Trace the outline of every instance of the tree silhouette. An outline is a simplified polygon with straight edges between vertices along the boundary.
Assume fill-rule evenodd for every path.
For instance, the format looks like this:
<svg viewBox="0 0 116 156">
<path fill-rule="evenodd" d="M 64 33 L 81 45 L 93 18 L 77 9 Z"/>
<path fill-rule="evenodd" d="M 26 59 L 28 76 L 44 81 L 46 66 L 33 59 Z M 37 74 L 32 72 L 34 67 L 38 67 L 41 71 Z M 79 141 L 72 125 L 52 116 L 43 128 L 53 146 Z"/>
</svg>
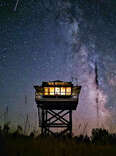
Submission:
<svg viewBox="0 0 116 156">
<path fill-rule="evenodd" d="M 4 124 L 3 131 L 3 133 L 8 134 L 10 129 L 9 123 L 5 123 L 7 124 Z"/>
<path fill-rule="evenodd" d="M 95 129 L 93 129 L 92 132 L 92 138 L 91 136 L 92 143 L 97 144 L 107 144 L 109 141 L 109 136 L 110 136 L 107 130 L 100 128 L 101 129 L 97 128 Z"/>
</svg>

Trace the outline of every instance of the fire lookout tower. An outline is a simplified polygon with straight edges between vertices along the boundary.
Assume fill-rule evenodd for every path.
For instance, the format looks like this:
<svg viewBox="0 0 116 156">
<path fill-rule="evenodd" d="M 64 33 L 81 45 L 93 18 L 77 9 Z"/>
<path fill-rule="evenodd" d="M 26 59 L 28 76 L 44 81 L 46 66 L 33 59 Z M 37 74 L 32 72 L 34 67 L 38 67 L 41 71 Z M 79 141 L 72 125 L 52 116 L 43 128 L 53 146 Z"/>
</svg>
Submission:
<svg viewBox="0 0 116 156">
<path fill-rule="evenodd" d="M 35 90 L 36 90 L 35 95 L 35 100 L 38 108 L 39 124 L 40 128 L 41 126 L 41 134 L 44 135 L 48 135 L 50 134 L 57 135 L 55 134 L 63 135 L 67 134 L 71 136 L 72 134 L 72 111 L 75 110 L 76 110 L 78 102 L 80 90 L 81 90 L 81 86 L 73 86 L 72 82 L 67 82 L 59 81 L 60 80 L 56 81 L 42 82 L 42 86 L 34 86 Z M 55 129 L 57 129 L 59 128 L 61 132 L 57 133 L 56 134 L 54 128 Z"/>
</svg>

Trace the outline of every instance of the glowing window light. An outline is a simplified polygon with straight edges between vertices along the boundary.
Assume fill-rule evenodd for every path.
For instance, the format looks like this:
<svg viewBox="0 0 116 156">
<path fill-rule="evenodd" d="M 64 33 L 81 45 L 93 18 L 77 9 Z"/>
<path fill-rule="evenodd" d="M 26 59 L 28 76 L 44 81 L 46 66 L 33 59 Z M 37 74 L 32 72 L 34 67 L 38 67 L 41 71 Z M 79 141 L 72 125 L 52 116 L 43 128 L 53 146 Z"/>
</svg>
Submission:
<svg viewBox="0 0 116 156">
<path fill-rule="evenodd" d="M 65 95 L 65 87 L 61 87 L 61 95 Z"/>
<path fill-rule="evenodd" d="M 48 95 L 49 93 L 49 88 L 48 87 L 44 87 L 44 95 Z"/>
<path fill-rule="evenodd" d="M 50 95 L 54 95 L 54 89 L 55 91 L 54 87 L 50 87 L 49 89 Z"/>
<path fill-rule="evenodd" d="M 48 82 L 48 85 L 54 85 L 54 82 Z"/>
<path fill-rule="evenodd" d="M 60 95 L 60 87 L 55 87 L 55 95 Z"/>
<path fill-rule="evenodd" d="M 71 87 L 66 87 L 66 95 L 71 95 Z"/>
<path fill-rule="evenodd" d="M 64 95 L 69 96 L 71 95 L 71 87 L 44 87 L 44 95 L 51 95 L 49 96 L 59 95 L 66 96 Z"/>
</svg>

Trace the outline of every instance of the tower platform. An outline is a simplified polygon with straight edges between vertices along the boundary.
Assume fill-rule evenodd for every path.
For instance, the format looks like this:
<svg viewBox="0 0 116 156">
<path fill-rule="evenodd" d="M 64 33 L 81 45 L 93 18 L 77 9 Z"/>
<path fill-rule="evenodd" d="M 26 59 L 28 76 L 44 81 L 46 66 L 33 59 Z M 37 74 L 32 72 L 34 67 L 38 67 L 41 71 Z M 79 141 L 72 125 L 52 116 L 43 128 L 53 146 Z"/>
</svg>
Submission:
<svg viewBox="0 0 116 156">
<path fill-rule="evenodd" d="M 42 86 L 34 86 L 35 90 L 36 90 L 35 95 L 35 99 L 37 106 L 38 110 L 39 122 L 39 126 L 41 127 L 41 131 L 42 135 L 47 135 L 51 134 L 56 135 L 56 134 L 53 129 L 54 128 L 58 128 L 63 129 L 59 134 L 59 135 L 63 135 L 67 134 L 72 135 L 72 111 L 75 110 L 76 110 L 78 103 L 81 86 L 72 86 L 74 85 L 70 82 L 56 81 L 52 81 L 48 82 L 44 82 L 43 81 Z"/>
</svg>

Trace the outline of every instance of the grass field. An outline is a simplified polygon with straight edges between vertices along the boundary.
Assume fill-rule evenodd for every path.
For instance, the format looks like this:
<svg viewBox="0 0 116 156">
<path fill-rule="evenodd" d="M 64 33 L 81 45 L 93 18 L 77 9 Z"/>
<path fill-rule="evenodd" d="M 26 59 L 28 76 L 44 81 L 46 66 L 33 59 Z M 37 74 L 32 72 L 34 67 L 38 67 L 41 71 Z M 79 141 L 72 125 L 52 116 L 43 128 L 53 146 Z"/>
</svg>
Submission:
<svg viewBox="0 0 116 156">
<path fill-rule="evenodd" d="M 63 139 L 63 138 L 44 137 L 39 137 L 35 139 L 33 138 L 26 137 L 18 138 L 20 137 L 14 138 L 8 137 L 5 143 L 5 154 L 4 156 L 44 156 L 112 156 L 116 155 L 116 145 L 95 145 L 90 143 L 88 144 L 82 143 L 78 143 L 78 141 L 74 139 L 68 138 Z"/>
<path fill-rule="evenodd" d="M 41 136 L 35 137 L 33 132 L 29 135 L 31 136 L 27 136 L 22 133 L 21 132 L 21 127 L 17 127 L 19 128 L 13 133 L 10 132 L 8 126 L 4 126 L 4 128 L 0 130 L 0 156 L 115 156 L 116 154 L 116 134 L 110 134 L 107 130 L 103 129 L 94 129 L 92 130 L 92 134 L 90 137 L 81 135 L 79 136 L 72 137 L 66 136 L 59 137 L 47 136 Z"/>
</svg>

